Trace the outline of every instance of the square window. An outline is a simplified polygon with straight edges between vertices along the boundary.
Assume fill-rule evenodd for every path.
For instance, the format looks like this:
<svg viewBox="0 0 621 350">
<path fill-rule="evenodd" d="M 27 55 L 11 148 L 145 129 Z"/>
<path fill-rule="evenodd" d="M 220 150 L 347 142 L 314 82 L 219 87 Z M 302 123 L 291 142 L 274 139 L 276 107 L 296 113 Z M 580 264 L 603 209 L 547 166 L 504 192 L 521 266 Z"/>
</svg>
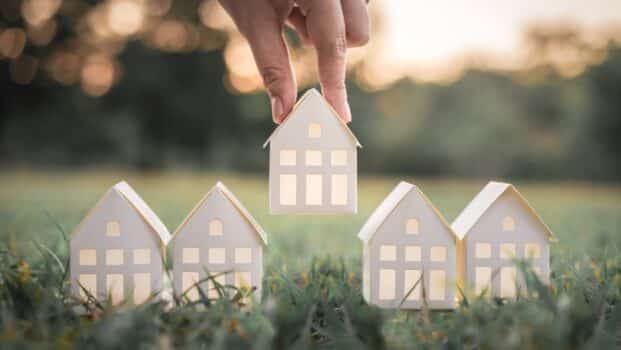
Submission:
<svg viewBox="0 0 621 350">
<path fill-rule="evenodd" d="M 122 274 L 108 274 L 106 277 L 106 290 L 110 297 L 112 302 L 114 305 L 118 304 L 122 302 L 124 298 L 124 280 Z"/>
<path fill-rule="evenodd" d="M 120 236 L 120 225 L 118 221 L 110 221 L 106 223 L 106 234 L 107 236 L 116 237 Z"/>
<path fill-rule="evenodd" d="M 134 249 L 133 252 L 133 263 L 137 265 L 143 265 L 150 264 L 151 260 L 150 249 L 146 248 L 148 249 Z"/>
<path fill-rule="evenodd" d="M 182 291 L 185 295 L 190 301 L 195 301 L 199 299 L 199 294 L 198 289 L 194 286 L 199 280 L 199 272 L 182 272 Z"/>
<path fill-rule="evenodd" d="M 331 205 L 347 205 L 348 199 L 348 192 L 347 175 L 341 174 L 335 174 L 331 176 Z"/>
<path fill-rule="evenodd" d="M 221 236 L 223 233 L 223 224 L 221 220 L 217 219 L 214 219 L 209 221 L 209 234 L 215 236 Z"/>
<path fill-rule="evenodd" d="M 409 234 L 419 234 L 419 224 L 417 219 L 412 218 L 412 219 L 407 220 L 406 227 L 406 233 Z"/>
<path fill-rule="evenodd" d="M 208 298 L 212 299 L 219 298 L 218 290 L 217 290 L 215 285 L 213 281 L 211 280 L 215 280 L 218 285 L 224 286 L 226 283 L 225 275 L 224 274 L 220 274 L 220 275 L 213 277 L 211 277 L 213 278 L 208 280 L 208 290 L 207 294 Z"/>
<path fill-rule="evenodd" d="M 308 137 L 311 138 L 320 138 L 321 136 L 321 125 L 318 123 L 310 123 L 308 127 Z"/>
<path fill-rule="evenodd" d="M 515 229 L 515 220 L 510 216 L 505 216 L 502 223 L 503 229 L 505 231 L 514 231 Z"/>
<path fill-rule="evenodd" d="M 347 151 L 343 150 L 335 150 L 331 151 L 331 165 L 334 166 L 346 166 L 347 164 Z"/>
<path fill-rule="evenodd" d="M 284 206 L 287 205 L 296 205 L 296 175 L 288 174 L 282 174 L 279 179 L 280 181 L 280 204 Z"/>
<path fill-rule="evenodd" d="M 150 297 L 151 293 L 151 273 L 135 273 L 134 276 L 134 287 L 133 298 L 135 304 L 140 304 L 146 301 Z"/>
<path fill-rule="evenodd" d="M 421 261 L 421 247 L 419 246 L 406 246 L 405 249 L 405 261 Z"/>
<path fill-rule="evenodd" d="M 516 244 L 506 243 L 505 244 L 501 244 L 500 249 L 500 255 L 501 259 L 511 259 L 515 257 L 516 257 Z"/>
<path fill-rule="evenodd" d="M 200 259 L 199 258 L 199 248 L 183 248 L 182 251 L 182 262 L 185 264 L 198 264 Z"/>
<path fill-rule="evenodd" d="M 394 245 L 381 245 L 380 248 L 380 260 L 383 261 L 396 261 L 396 246 Z"/>
<path fill-rule="evenodd" d="M 106 265 L 113 266 L 121 265 L 124 263 L 123 254 L 123 250 L 119 249 L 109 249 L 107 250 L 106 251 Z"/>
<path fill-rule="evenodd" d="M 396 282 L 395 279 L 395 270 L 381 269 L 379 272 L 379 300 L 393 300 L 395 297 Z"/>
<path fill-rule="evenodd" d="M 490 289 L 489 288 L 491 281 L 492 271 L 491 267 L 475 267 L 475 289 L 477 295 L 481 294 L 486 288 Z"/>
<path fill-rule="evenodd" d="M 96 249 L 80 249 L 79 252 L 79 265 L 84 266 L 95 266 L 96 264 Z"/>
<path fill-rule="evenodd" d="M 524 257 L 532 259 L 536 259 L 540 258 L 541 254 L 540 245 L 537 243 L 526 243 L 525 246 L 524 253 Z"/>
<path fill-rule="evenodd" d="M 97 298 L 97 279 L 95 274 L 80 274 L 78 278 L 79 286 L 79 293 L 82 298 L 87 298 L 88 296 L 84 289 L 93 296 Z"/>
<path fill-rule="evenodd" d="M 245 264 L 247 263 L 251 263 L 252 259 L 252 252 L 251 248 L 235 248 L 235 263 L 241 263 Z"/>
<path fill-rule="evenodd" d="M 515 267 L 502 267 L 500 272 L 501 282 L 501 287 L 500 296 L 504 298 L 512 298 L 516 296 L 516 286 L 517 276 Z"/>
<path fill-rule="evenodd" d="M 422 281 L 419 281 L 421 276 L 421 270 L 405 270 L 404 285 L 404 295 L 405 297 L 415 284 L 416 286 L 407 297 L 407 300 L 420 300 Z"/>
<path fill-rule="evenodd" d="M 236 271 L 235 274 L 235 286 L 238 288 L 248 288 L 252 286 L 251 273 L 249 272 L 244 272 L 246 271 L 240 272 Z"/>
<path fill-rule="evenodd" d="M 430 260 L 436 262 L 442 262 L 446 261 L 447 254 L 447 250 L 446 247 L 442 246 L 435 246 L 430 248 Z"/>
<path fill-rule="evenodd" d="M 280 156 L 279 160 L 279 164 L 282 166 L 295 166 L 296 164 L 296 150 L 281 150 L 279 154 Z"/>
<path fill-rule="evenodd" d="M 432 270 L 430 274 L 430 287 L 429 300 L 444 300 L 446 293 L 446 276 L 445 271 L 441 270 Z"/>
<path fill-rule="evenodd" d="M 314 174 L 310 175 L 306 175 L 306 205 L 322 205 L 322 194 L 323 190 L 322 183 L 322 175 Z"/>
<path fill-rule="evenodd" d="M 307 150 L 306 152 L 306 156 L 305 165 L 308 166 L 321 166 L 322 164 L 322 153 L 321 151 L 311 150 Z"/>
<path fill-rule="evenodd" d="M 226 254 L 225 255 L 226 249 L 224 248 L 209 248 L 208 251 L 208 260 L 210 264 L 224 264 L 225 260 Z"/>
<path fill-rule="evenodd" d="M 475 252 L 476 258 L 491 258 L 491 244 L 489 243 L 476 243 L 475 248 Z"/>
</svg>

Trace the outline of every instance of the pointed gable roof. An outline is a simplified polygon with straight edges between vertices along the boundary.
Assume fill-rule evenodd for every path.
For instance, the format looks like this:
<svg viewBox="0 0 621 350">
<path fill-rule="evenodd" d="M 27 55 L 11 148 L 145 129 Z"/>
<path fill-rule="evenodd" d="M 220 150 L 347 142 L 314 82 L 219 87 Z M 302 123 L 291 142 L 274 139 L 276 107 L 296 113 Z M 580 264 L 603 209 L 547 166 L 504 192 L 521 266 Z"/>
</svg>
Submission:
<svg viewBox="0 0 621 350">
<path fill-rule="evenodd" d="M 260 238 L 264 245 L 267 245 L 267 234 L 254 218 L 228 188 L 222 182 L 217 182 L 203 197 L 190 212 L 176 230 L 173 236 L 173 239 L 185 226 L 202 206 L 205 201 L 216 191 L 220 193 L 230 202 L 243 218 L 249 223 Z"/>
<path fill-rule="evenodd" d="M 80 229 L 92 212 L 96 211 L 99 206 L 108 195 L 112 192 L 114 192 L 127 201 L 147 224 L 157 235 L 161 243 L 165 245 L 170 241 L 171 236 L 168 230 L 161 220 L 146 203 L 127 182 L 121 181 L 108 190 L 108 191 L 90 211 L 74 230 L 72 235 Z"/>
<path fill-rule="evenodd" d="M 330 112 L 330 113 L 339 123 L 355 145 L 360 148 L 362 146 L 351 130 L 334 109 L 316 89 L 312 88 L 307 91 L 298 101 L 292 109 L 288 116 L 282 122 L 272 133 L 263 145 L 265 149 L 274 137 L 275 138 L 277 135 L 292 117 L 295 117 L 297 110 L 306 103 L 318 102 L 326 106 Z"/>
<path fill-rule="evenodd" d="M 452 224 L 452 228 L 460 240 L 464 238 L 481 217 L 496 201 L 499 197 L 507 191 L 511 191 L 529 212 L 542 226 L 551 241 L 557 239 L 549 228 L 521 194 L 517 190 L 513 185 L 506 183 L 491 181 L 484 187 L 462 211 Z"/>
<path fill-rule="evenodd" d="M 392 191 L 375 210 L 365 223 L 358 234 L 358 238 L 367 243 L 371 240 L 379 228 L 386 219 L 401 202 L 412 190 L 416 191 L 425 202 L 434 212 L 442 224 L 456 240 L 456 236 L 451 227 L 439 211 L 418 187 L 406 182 L 402 181 Z"/>
</svg>

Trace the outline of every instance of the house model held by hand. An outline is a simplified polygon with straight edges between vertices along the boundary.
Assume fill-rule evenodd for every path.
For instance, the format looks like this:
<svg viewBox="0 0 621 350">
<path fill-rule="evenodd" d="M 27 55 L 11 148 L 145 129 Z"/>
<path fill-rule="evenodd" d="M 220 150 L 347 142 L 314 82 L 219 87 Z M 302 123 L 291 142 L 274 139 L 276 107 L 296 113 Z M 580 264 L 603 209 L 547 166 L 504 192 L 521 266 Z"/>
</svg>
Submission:
<svg viewBox="0 0 621 350">
<path fill-rule="evenodd" d="M 357 213 L 357 148 L 362 147 L 351 131 L 329 104 L 315 89 L 308 90 L 294 107 L 288 116 L 275 130 L 263 146 L 270 145 L 269 188 L 270 213 Z"/>
<path fill-rule="evenodd" d="M 188 215 L 173 235 L 173 283 L 176 295 L 185 295 L 191 302 L 199 299 L 200 295 L 197 284 L 208 298 L 219 298 L 219 292 L 214 286 L 213 280 L 222 285 L 234 285 L 239 288 L 257 288 L 256 295 L 260 297 L 263 273 L 263 246 L 267 244 L 267 234 L 239 201 L 222 183 L 218 182 L 199 202 Z"/>
<path fill-rule="evenodd" d="M 376 209 L 363 226 L 358 236 L 363 241 L 363 295 L 367 302 L 385 308 L 419 309 L 425 304 L 434 309 L 451 309 L 455 308 L 456 256 L 456 237 L 448 223 L 419 188 L 406 182 L 400 182 Z"/>
<path fill-rule="evenodd" d="M 518 289 L 525 287 L 524 278 L 517 272 L 514 259 L 526 259 L 530 261 L 533 270 L 543 283 L 548 283 L 550 270 L 549 263 L 549 242 L 556 239 L 551 231 L 515 187 L 509 183 L 489 182 L 465 208 L 451 226 L 459 238 L 457 259 L 459 282 L 468 290 L 473 290 L 478 294 L 487 291 L 490 295 L 508 298 L 515 297 Z"/>
<path fill-rule="evenodd" d="M 112 302 L 116 304 L 124 300 L 129 300 L 136 304 L 140 304 L 162 289 L 164 249 L 170 238 L 169 231 L 151 209 L 126 182 L 120 182 L 110 188 L 72 233 L 70 241 L 70 267 L 71 291 L 74 296 L 84 299 L 90 295 L 101 301 L 109 296 Z"/>
</svg>

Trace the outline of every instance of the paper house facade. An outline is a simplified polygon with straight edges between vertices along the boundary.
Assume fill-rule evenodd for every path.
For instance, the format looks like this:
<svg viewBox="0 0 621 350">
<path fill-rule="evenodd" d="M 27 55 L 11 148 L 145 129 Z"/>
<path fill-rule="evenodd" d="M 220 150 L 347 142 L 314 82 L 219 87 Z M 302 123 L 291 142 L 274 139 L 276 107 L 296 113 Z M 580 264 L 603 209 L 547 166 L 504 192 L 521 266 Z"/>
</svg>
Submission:
<svg viewBox="0 0 621 350">
<path fill-rule="evenodd" d="M 195 283 L 206 280 L 209 272 L 220 285 L 234 285 L 238 287 L 257 287 L 256 295 L 260 297 L 263 272 L 263 246 L 267 244 L 267 234 L 233 194 L 221 183 L 217 183 L 199 202 L 180 225 L 173 237 L 173 285 L 177 295 L 185 295 L 191 302 L 201 297 Z M 219 296 L 211 280 L 200 285 L 201 291 L 211 299 Z"/>
<path fill-rule="evenodd" d="M 467 290 L 474 291 L 479 294 L 486 290 L 491 295 L 508 298 L 515 297 L 518 289 L 523 286 L 523 277 L 517 273 L 514 259 L 530 259 L 534 270 L 543 282 L 547 283 L 549 276 L 549 241 L 555 239 L 551 231 L 515 187 L 510 184 L 490 181 L 465 208 L 453 223 L 452 228 L 460 240 L 458 244 L 458 269 L 459 281 Z"/>
<path fill-rule="evenodd" d="M 310 89 L 297 103 L 289 115 L 275 130 L 263 146 L 270 145 L 269 198 L 271 213 L 355 213 L 357 209 L 357 148 L 362 147 L 349 128 L 320 94 L 314 89 Z"/>
<path fill-rule="evenodd" d="M 88 295 L 85 290 L 99 300 L 104 300 L 109 296 L 114 304 L 127 300 L 137 304 L 143 302 L 162 289 L 164 248 L 170 239 L 169 231 L 151 209 L 126 182 L 120 182 L 110 188 L 72 233 L 70 241 L 70 267 L 71 291 L 74 296 L 84 298 Z"/>
<path fill-rule="evenodd" d="M 455 307 L 456 257 L 455 258 L 456 238 L 447 222 L 426 196 L 416 186 L 402 181 L 384 200 L 369 218 L 362 228 L 358 236 L 363 242 L 363 294 L 367 302 L 386 308 L 396 308 L 417 309 L 423 306 L 425 296 L 428 307 L 438 309 L 451 309 Z"/>
</svg>

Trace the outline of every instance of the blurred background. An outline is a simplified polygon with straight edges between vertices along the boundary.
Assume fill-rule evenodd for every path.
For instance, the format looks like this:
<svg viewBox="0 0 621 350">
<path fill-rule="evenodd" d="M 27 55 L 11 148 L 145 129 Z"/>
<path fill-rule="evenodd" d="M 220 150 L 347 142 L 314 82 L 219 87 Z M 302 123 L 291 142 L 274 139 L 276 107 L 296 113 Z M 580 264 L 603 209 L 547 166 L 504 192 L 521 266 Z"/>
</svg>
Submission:
<svg viewBox="0 0 621 350">
<path fill-rule="evenodd" d="M 364 145 L 359 161 L 361 173 L 443 177 L 581 180 L 616 182 L 621 179 L 621 6 L 620 0 L 478 1 L 452 1 L 372 0 L 369 6 L 372 19 L 372 40 L 366 47 L 353 50 L 348 54 L 350 99 L 354 120 L 350 125 Z M 186 169 L 266 173 L 266 154 L 260 147 L 273 128 L 269 105 L 247 44 L 215 0 L 1 0 L 0 7 L 0 167 L 4 169 L 83 169 L 104 168 L 138 170 Z M 315 56 L 311 49 L 301 46 L 294 34 L 286 32 L 301 91 L 316 85 Z"/>
</svg>

